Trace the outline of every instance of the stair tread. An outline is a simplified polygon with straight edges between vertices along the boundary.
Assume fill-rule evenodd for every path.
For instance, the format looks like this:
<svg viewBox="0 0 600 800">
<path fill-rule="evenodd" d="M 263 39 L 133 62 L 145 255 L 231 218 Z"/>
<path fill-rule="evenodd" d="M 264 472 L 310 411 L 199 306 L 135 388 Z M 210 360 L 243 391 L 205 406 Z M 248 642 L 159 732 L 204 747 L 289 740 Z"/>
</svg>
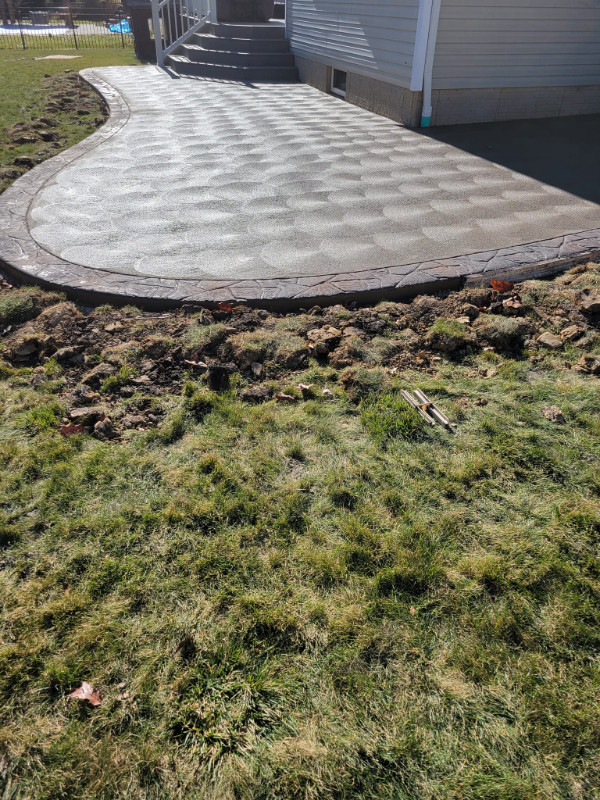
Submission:
<svg viewBox="0 0 600 800">
<path fill-rule="evenodd" d="M 225 65 L 217 63 L 203 62 L 202 63 L 196 62 L 183 55 L 170 53 L 168 58 L 177 62 L 193 64 L 199 67 L 215 67 L 221 69 L 244 72 L 251 71 L 295 71 L 297 68 L 290 66 L 285 67 L 271 66 L 269 65 L 265 67 L 256 65 L 246 66 L 248 65 Z"/>
<path fill-rule="evenodd" d="M 203 48 L 201 45 L 184 43 L 183 46 L 207 53 L 212 53 L 233 54 L 237 55 L 262 56 L 270 57 L 291 55 L 292 54 L 264 51 L 251 51 L 233 50 L 229 49 L 227 50 Z"/>
<path fill-rule="evenodd" d="M 171 57 L 170 63 L 173 69 L 181 74 L 191 74 L 201 77 L 230 80 L 242 82 L 297 82 L 297 70 L 293 68 L 246 68 L 224 67 L 220 65 L 200 65 L 183 57 Z"/>
<path fill-rule="evenodd" d="M 264 38 L 252 37 L 240 37 L 218 36 L 211 34 L 200 33 L 199 35 L 203 37 L 209 37 L 213 40 L 231 41 L 252 42 L 277 43 L 277 44 L 287 40 L 283 39 Z"/>
</svg>

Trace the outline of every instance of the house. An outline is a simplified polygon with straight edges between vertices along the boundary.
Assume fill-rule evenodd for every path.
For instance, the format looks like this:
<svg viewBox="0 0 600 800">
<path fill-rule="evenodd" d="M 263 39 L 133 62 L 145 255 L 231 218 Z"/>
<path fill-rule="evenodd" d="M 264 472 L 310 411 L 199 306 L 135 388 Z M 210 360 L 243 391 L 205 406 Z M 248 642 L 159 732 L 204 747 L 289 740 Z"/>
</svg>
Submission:
<svg viewBox="0 0 600 800">
<path fill-rule="evenodd" d="M 584 114 L 600 112 L 600 0 L 287 0 L 286 30 L 300 79 L 326 92 L 333 92 L 364 108 L 411 126 L 421 126 Z"/>
</svg>

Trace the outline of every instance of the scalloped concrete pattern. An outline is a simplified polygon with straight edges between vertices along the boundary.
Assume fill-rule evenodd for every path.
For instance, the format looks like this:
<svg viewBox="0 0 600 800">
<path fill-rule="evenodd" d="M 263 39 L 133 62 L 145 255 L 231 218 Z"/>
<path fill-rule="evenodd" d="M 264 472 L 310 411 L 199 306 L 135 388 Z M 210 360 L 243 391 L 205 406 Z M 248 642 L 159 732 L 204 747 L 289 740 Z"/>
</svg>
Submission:
<svg viewBox="0 0 600 800">
<path fill-rule="evenodd" d="M 177 300 L 320 298 L 479 274 L 560 258 L 578 257 L 599 248 L 600 206 L 326 95 L 306 85 L 243 85 L 201 80 L 175 79 L 153 67 L 116 67 L 82 72 L 106 97 L 112 109 L 109 123 L 86 141 L 28 173 L 0 198 L 0 222 L 9 219 L 9 237 L 0 242 L 5 263 L 43 281 L 110 294 Z M 28 235 L 24 231 L 21 218 L 27 203 Z"/>
</svg>

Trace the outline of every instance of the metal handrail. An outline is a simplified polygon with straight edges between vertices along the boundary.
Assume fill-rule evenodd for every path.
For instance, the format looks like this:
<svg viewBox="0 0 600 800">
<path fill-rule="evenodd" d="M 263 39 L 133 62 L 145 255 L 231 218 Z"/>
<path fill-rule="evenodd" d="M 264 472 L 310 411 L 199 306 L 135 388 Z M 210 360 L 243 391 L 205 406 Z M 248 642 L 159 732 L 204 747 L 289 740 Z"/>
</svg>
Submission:
<svg viewBox="0 0 600 800">
<path fill-rule="evenodd" d="M 151 0 L 157 62 L 160 67 L 164 66 L 164 59 L 195 32 L 211 21 L 216 21 L 216 0 Z"/>
</svg>

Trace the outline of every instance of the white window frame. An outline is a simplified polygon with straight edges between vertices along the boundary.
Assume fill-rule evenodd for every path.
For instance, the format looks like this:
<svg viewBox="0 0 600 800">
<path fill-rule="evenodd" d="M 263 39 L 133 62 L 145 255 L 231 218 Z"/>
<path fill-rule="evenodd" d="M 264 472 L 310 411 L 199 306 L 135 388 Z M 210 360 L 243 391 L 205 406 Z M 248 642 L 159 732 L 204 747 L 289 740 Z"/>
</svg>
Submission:
<svg viewBox="0 0 600 800">
<path fill-rule="evenodd" d="M 340 97 L 345 98 L 347 91 L 339 89 L 334 85 L 335 77 L 336 72 L 345 74 L 347 80 L 347 71 L 331 67 L 331 80 L 330 89 L 331 93 L 335 95 Z"/>
</svg>

